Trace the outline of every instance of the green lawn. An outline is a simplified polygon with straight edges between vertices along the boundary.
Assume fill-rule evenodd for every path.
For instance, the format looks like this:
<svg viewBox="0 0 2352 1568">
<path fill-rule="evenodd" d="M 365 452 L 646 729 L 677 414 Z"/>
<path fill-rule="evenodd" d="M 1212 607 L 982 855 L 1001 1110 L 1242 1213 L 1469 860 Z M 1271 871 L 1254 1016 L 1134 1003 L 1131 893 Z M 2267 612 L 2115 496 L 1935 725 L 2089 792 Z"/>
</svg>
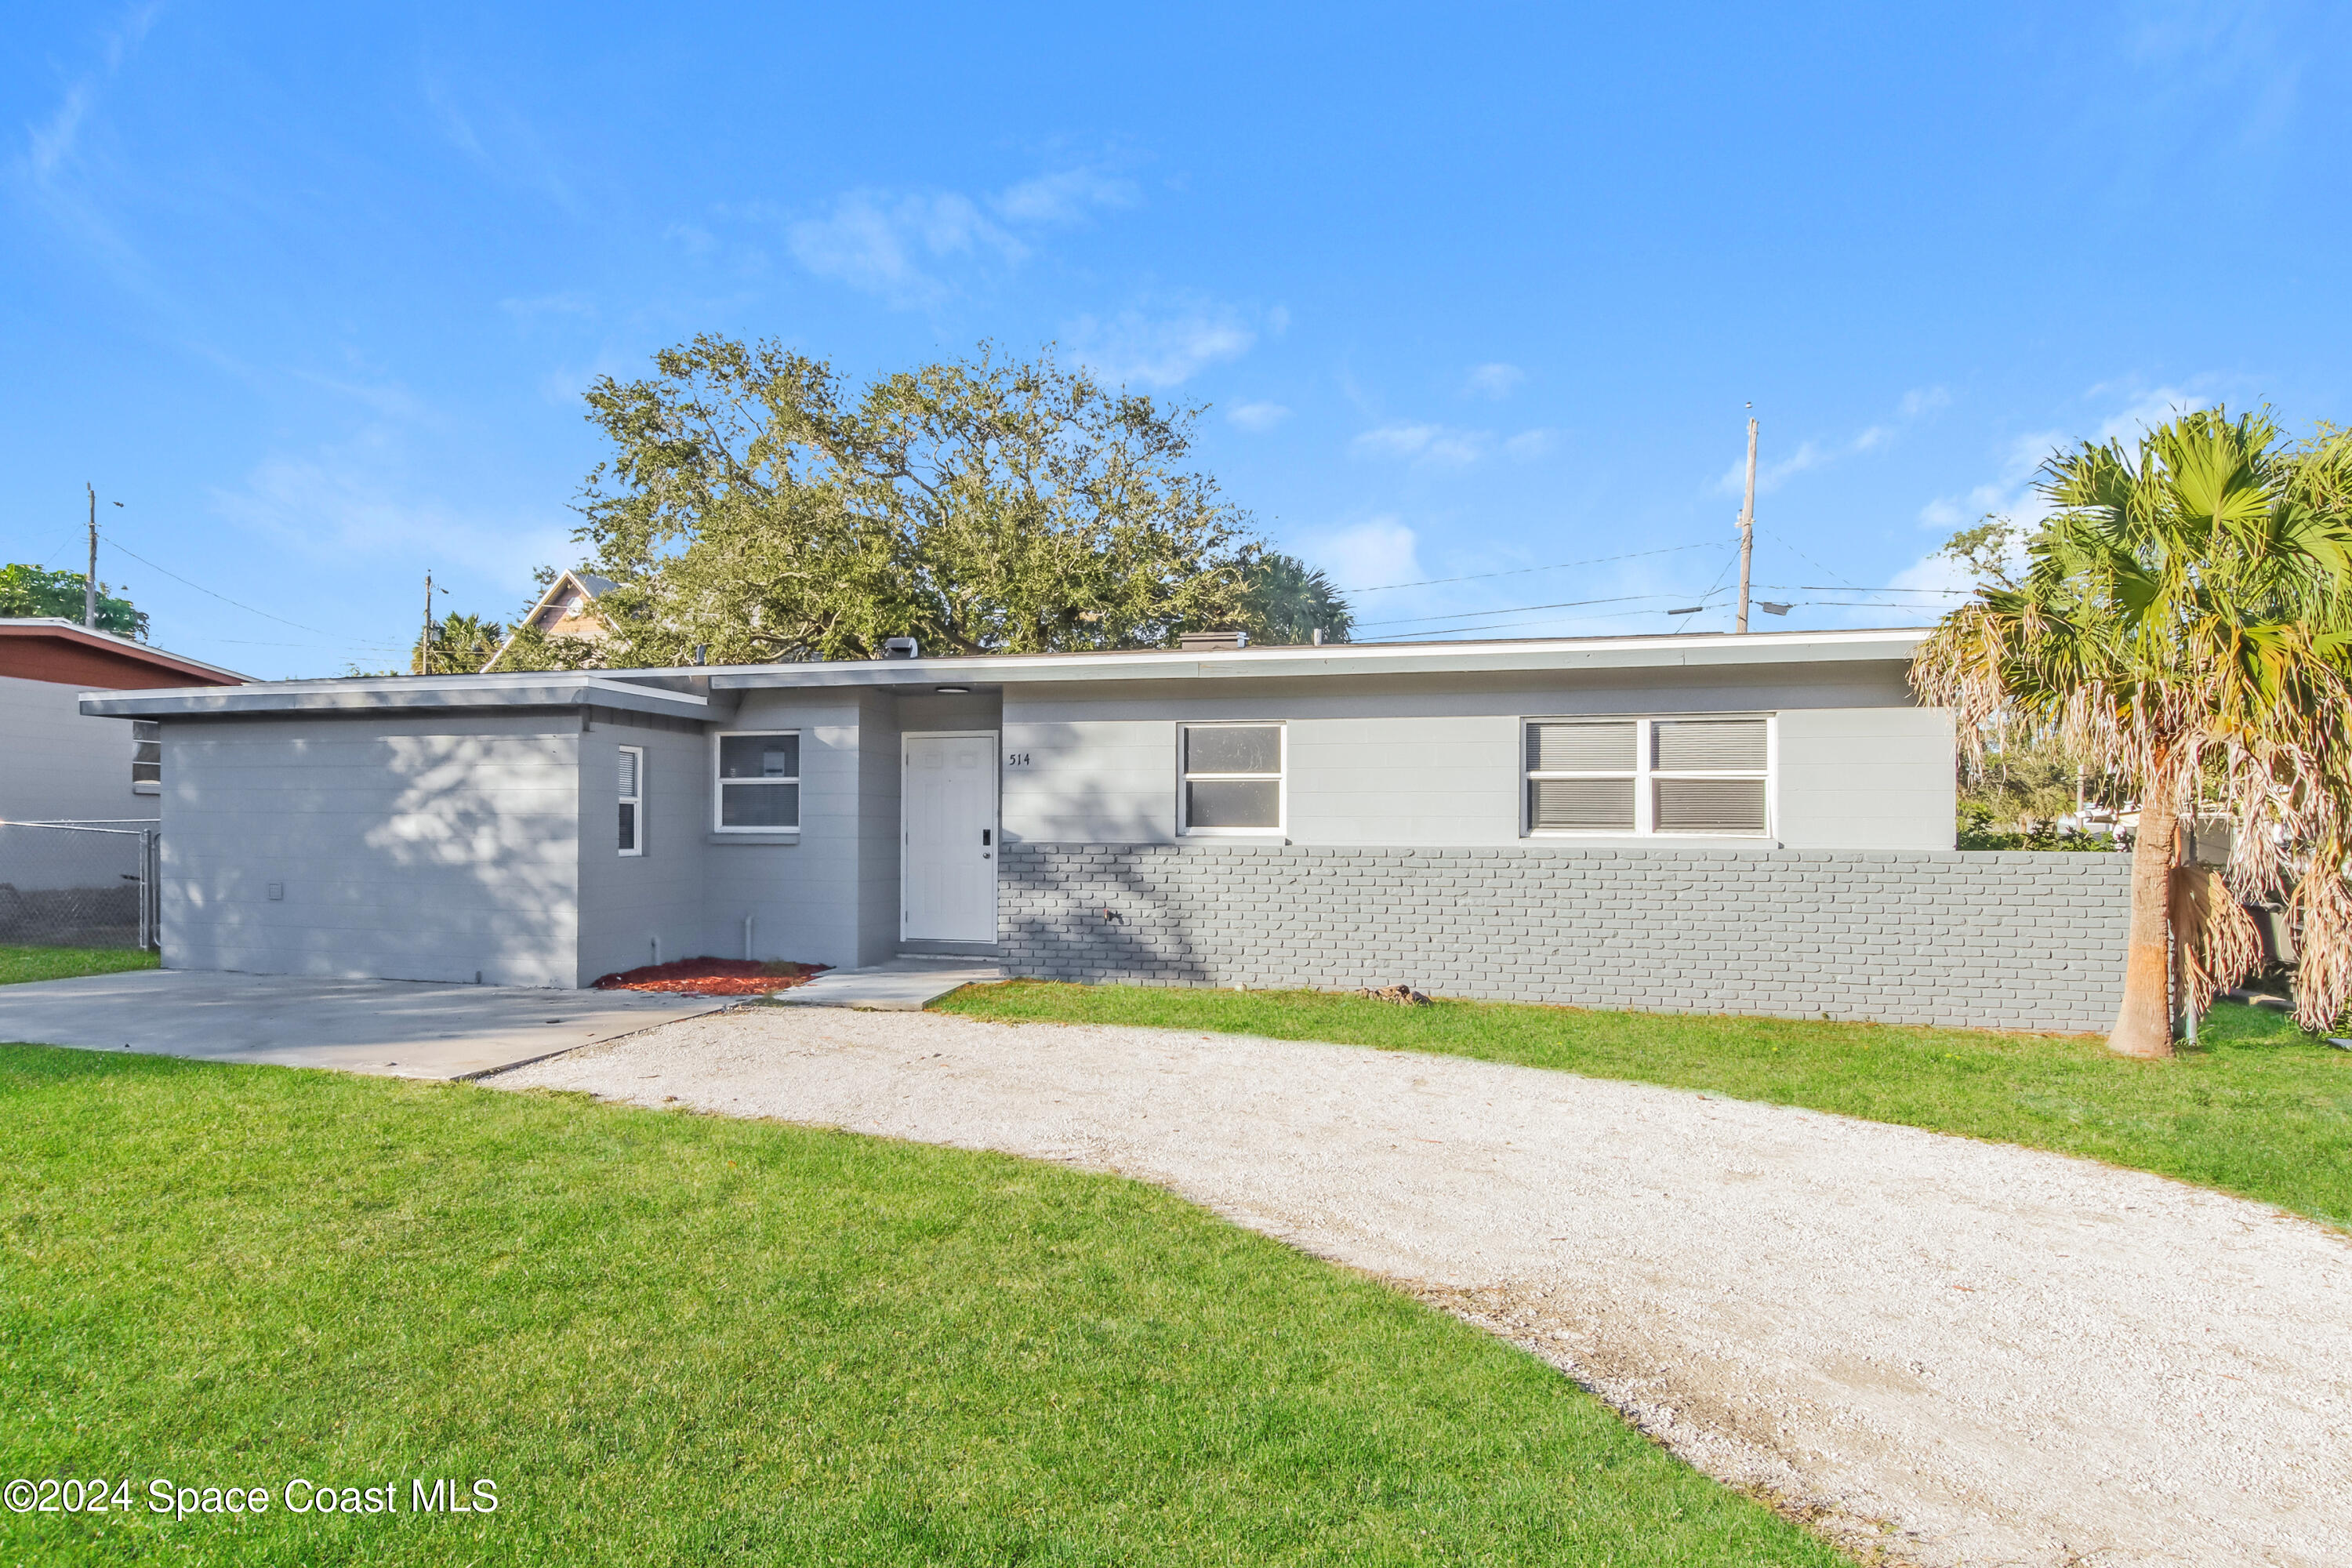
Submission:
<svg viewBox="0 0 2352 1568">
<path fill-rule="evenodd" d="M 0 984 L 75 977 L 157 967 L 160 957 L 152 952 L 135 949 L 89 949 L 9 945 L 0 944 Z"/>
<path fill-rule="evenodd" d="M 1375 1283 L 1312 1260 L 1144 1185 L 1009 1159 L 772 1124 L 601 1106 L 584 1099 L 0 1045 L 0 1477 L 130 1478 L 135 1510 L 98 1515 L 0 1514 L 0 1563 L 599 1564 L 1199 1563 L 1837 1564 L 1819 1539 L 1687 1469 L 1543 1364 Z M 184 1487 L 271 1487 L 266 1515 L 154 1516 L 144 1489 L 157 1477 Z M 288 1512 L 282 1488 L 292 1479 L 396 1491 L 403 1512 L 352 1518 Z M 494 1479 L 498 1511 L 463 1518 L 406 1512 L 412 1477 Z"/>
<path fill-rule="evenodd" d="M 2152 1064 L 2112 1056 L 2096 1037 L 2027 1036 L 1875 1025 L 1618 1012 L 1446 1001 L 1410 1009 L 1342 994 L 1076 985 L 1021 981 L 964 990 L 935 1006 L 977 1017 L 1121 1024 L 1243 1033 L 1449 1054 L 1698 1089 L 2084 1155 L 2262 1199 L 2340 1226 L 2352 1226 L 2352 1056 L 2300 1033 L 2286 1016 L 2225 1002 L 2206 1017 L 2200 1049 Z"/>
</svg>

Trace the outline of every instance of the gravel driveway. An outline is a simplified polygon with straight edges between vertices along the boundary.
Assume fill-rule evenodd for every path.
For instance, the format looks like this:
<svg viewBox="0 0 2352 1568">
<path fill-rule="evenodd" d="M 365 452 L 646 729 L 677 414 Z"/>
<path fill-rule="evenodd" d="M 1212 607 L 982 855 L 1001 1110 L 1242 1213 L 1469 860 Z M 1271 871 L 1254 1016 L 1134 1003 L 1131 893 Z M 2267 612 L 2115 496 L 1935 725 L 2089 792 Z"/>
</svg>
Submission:
<svg viewBox="0 0 2352 1568">
<path fill-rule="evenodd" d="M 506 1073 L 489 1083 L 554 1088 L 1024 1155 L 1149 1180 L 1314 1254 L 1366 1269 L 1522 1345 L 1576 1377 L 1704 1471 L 1811 1510 L 1832 1535 L 1923 1564 L 2352 1564 L 2352 1241 L 2265 1206 L 2079 1160 L 1783 1108 L 1462 1059 L 1246 1037 L 1101 1026 L 993 1024 L 945 1016 L 761 1009 L 688 1021 Z"/>
</svg>

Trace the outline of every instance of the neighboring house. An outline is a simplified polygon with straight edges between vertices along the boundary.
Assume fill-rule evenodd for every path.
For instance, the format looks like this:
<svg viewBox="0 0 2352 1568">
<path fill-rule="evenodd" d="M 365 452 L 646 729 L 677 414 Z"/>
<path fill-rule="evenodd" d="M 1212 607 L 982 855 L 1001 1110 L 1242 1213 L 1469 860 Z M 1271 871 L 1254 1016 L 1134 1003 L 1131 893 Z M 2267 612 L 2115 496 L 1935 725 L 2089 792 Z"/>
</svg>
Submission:
<svg viewBox="0 0 2352 1568">
<path fill-rule="evenodd" d="M 89 690 L 234 686 L 247 680 L 240 675 L 62 618 L 0 619 L 0 821 L 152 821 L 159 815 L 160 752 L 153 721 L 86 715 L 79 704 Z"/>
<path fill-rule="evenodd" d="M 2124 857 L 1955 852 L 1951 717 L 1916 703 L 1906 680 L 1916 630 L 1202 649 L 303 682 L 84 699 L 86 713 L 160 721 L 163 742 L 163 954 L 169 966 L 571 987 L 658 958 L 744 955 L 859 966 L 910 952 L 994 954 L 1014 973 L 1178 984 L 1343 987 L 1405 980 L 1438 993 L 1601 1005 L 2071 1028 L 2102 1027 L 2113 1006 L 2126 920 Z"/>
<path fill-rule="evenodd" d="M 596 605 L 614 585 L 609 579 L 569 569 L 559 574 L 517 625 L 517 630 L 529 626 L 549 637 L 566 637 L 598 643 L 609 636 L 609 628 Z M 494 671 L 515 637 L 511 633 L 485 666 L 485 671 Z"/>
</svg>

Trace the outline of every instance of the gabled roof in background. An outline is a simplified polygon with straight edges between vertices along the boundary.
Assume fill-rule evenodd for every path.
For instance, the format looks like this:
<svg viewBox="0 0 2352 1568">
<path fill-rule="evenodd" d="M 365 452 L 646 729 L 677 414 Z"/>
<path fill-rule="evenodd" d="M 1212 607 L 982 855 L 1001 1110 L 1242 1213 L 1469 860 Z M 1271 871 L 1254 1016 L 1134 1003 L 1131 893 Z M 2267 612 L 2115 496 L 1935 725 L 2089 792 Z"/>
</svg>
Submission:
<svg viewBox="0 0 2352 1568">
<path fill-rule="evenodd" d="M 588 621 L 576 634 L 600 638 L 604 633 L 600 616 L 589 619 L 599 600 L 616 585 L 612 580 L 577 570 L 559 572 L 483 668 L 486 672 L 493 671 L 523 626 L 535 625 L 541 632 L 551 632 L 566 618 Z M 573 607 L 567 611 L 562 607 L 567 593 L 578 595 Z"/>
<path fill-rule="evenodd" d="M 249 683 L 247 676 L 60 617 L 0 618 L 0 676 L 109 689 L 233 686 Z"/>
</svg>

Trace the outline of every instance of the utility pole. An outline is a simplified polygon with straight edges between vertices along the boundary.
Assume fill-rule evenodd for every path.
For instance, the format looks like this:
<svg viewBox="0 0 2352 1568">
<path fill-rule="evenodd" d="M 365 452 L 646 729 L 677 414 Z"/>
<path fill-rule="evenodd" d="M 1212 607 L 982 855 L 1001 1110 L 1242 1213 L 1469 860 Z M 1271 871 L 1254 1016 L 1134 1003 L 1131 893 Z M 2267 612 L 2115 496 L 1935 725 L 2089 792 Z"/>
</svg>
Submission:
<svg viewBox="0 0 2352 1568">
<path fill-rule="evenodd" d="M 414 673 L 420 675 L 430 674 L 431 646 L 433 634 L 432 602 L 434 588 L 432 574 L 429 568 L 425 578 L 425 592 L 423 622 L 415 666 Z"/>
<path fill-rule="evenodd" d="M 97 605 L 98 530 L 96 519 L 94 485 L 85 482 L 89 497 L 89 562 L 85 591 L 85 627 L 95 630 Z"/>
<path fill-rule="evenodd" d="M 1748 422 L 1748 446 L 1746 466 L 1745 500 L 1739 520 L 1740 542 L 1739 583 L 1736 630 L 1743 635 L 1748 630 L 1749 602 L 1750 566 L 1752 554 L 1758 435 L 1758 422 L 1752 416 Z"/>
</svg>

